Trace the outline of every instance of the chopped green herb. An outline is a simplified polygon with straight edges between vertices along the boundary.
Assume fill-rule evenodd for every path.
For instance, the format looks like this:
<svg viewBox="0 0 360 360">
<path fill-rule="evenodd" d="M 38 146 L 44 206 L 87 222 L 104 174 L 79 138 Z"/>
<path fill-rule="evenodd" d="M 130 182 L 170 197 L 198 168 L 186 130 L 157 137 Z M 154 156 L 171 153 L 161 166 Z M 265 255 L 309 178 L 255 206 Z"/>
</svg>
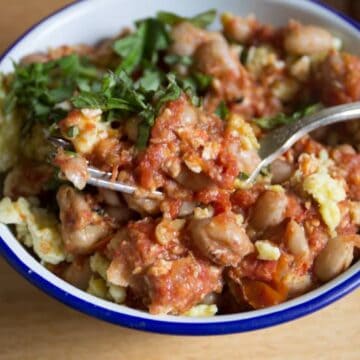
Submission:
<svg viewBox="0 0 360 360">
<path fill-rule="evenodd" d="M 116 53 L 123 58 L 121 63 L 119 67 L 118 66 L 118 71 L 122 70 L 127 72 L 127 73 L 131 74 L 134 70 L 140 63 L 142 59 L 145 39 L 146 26 L 142 23 L 135 32 L 123 38 L 116 41 L 113 47 Z"/>
<path fill-rule="evenodd" d="M 70 157 L 78 157 L 78 154 L 76 152 L 68 150 L 66 150 L 65 149 L 64 154 Z"/>
<path fill-rule="evenodd" d="M 143 58 L 152 64 L 156 64 L 158 60 L 158 52 L 166 49 L 170 44 L 170 38 L 164 24 L 157 20 L 158 19 L 150 18 L 142 21 L 140 24 L 144 23 L 146 27 L 145 42 L 144 41 Z"/>
<path fill-rule="evenodd" d="M 198 72 L 194 72 L 192 75 L 193 78 L 199 91 L 202 92 L 207 90 L 211 84 L 213 79 L 212 76 Z"/>
<path fill-rule="evenodd" d="M 139 149 L 143 149 L 146 148 L 147 144 L 150 134 L 150 125 L 145 122 L 143 122 L 139 125 L 138 130 L 138 136 L 137 140 L 136 145 Z"/>
<path fill-rule="evenodd" d="M 181 78 L 177 78 L 177 81 L 179 85 L 188 96 L 194 106 L 200 106 L 202 102 L 202 100 L 200 96 L 201 91 L 199 91 L 197 83 L 193 77 L 189 76 L 190 77 Z"/>
<path fill-rule="evenodd" d="M 187 95 L 191 98 L 192 102 L 195 106 L 199 106 L 201 102 L 199 95 L 203 94 L 207 90 L 211 83 L 213 77 L 197 72 L 195 72 L 189 76 L 184 78 L 177 79 L 178 83 Z"/>
<path fill-rule="evenodd" d="M 181 89 L 177 82 L 174 74 L 167 74 L 167 87 L 162 84 L 161 74 L 148 70 L 140 80 L 135 83 L 124 71 L 120 71 L 116 74 L 110 73 L 104 76 L 101 91 L 97 92 L 80 92 L 80 94 L 72 98 L 72 104 L 77 108 L 88 108 L 101 109 L 104 113 L 105 120 L 111 111 L 111 117 L 116 117 L 116 114 L 123 112 L 138 114 L 142 120 L 139 126 L 137 146 L 142 147 L 147 143 L 150 130 L 154 123 L 155 117 L 158 113 L 163 105 L 169 101 L 178 99 L 181 94 Z"/>
<path fill-rule="evenodd" d="M 169 84 L 166 89 L 162 90 L 160 90 L 155 94 L 156 104 L 156 110 L 159 111 L 162 106 L 166 103 L 170 101 L 178 99 L 181 94 L 181 88 L 179 87 L 173 74 L 169 74 L 167 77 Z"/>
<path fill-rule="evenodd" d="M 128 101 L 121 99 L 109 97 L 109 98 L 100 93 L 99 94 L 88 92 L 81 92 L 81 94 L 72 99 L 73 105 L 77 108 L 83 108 L 100 109 L 105 112 L 115 109 L 119 110 L 132 111 L 135 109 L 130 105 Z"/>
<path fill-rule="evenodd" d="M 142 148 L 146 147 L 150 135 L 151 127 L 154 125 L 155 117 L 161 109 L 167 102 L 175 100 L 179 98 L 181 94 L 181 88 L 179 87 L 173 74 L 168 74 L 167 77 L 168 82 L 168 86 L 164 89 L 160 89 L 155 93 L 153 98 L 156 105 L 154 107 L 149 104 L 146 109 L 142 111 L 139 115 L 143 120 L 139 126 L 138 131 L 138 138 L 136 144 L 138 148 Z"/>
<path fill-rule="evenodd" d="M 229 113 L 229 110 L 226 105 L 224 101 L 222 100 L 219 104 L 215 111 L 215 114 L 221 118 L 222 120 L 226 120 L 227 117 Z"/>
<path fill-rule="evenodd" d="M 181 65 L 188 66 L 192 65 L 193 60 L 192 59 L 190 56 L 182 56 L 175 54 L 169 54 L 164 57 L 164 62 L 169 65 L 175 65 L 179 64 Z"/>
<path fill-rule="evenodd" d="M 190 98 L 191 102 L 193 105 L 198 107 L 200 106 L 202 102 L 200 97 L 196 95 L 196 94 L 191 87 L 188 87 L 184 89 L 184 91 L 188 96 Z"/>
<path fill-rule="evenodd" d="M 196 26 L 201 28 L 205 28 L 212 24 L 214 21 L 217 13 L 215 9 L 211 9 L 211 10 L 201 13 L 193 17 L 188 18 L 180 16 L 176 14 L 169 12 L 161 11 L 157 13 L 157 19 L 164 23 L 164 24 L 172 26 L 178 23 L 186 21 L 191 23 Z"/>
<path fill-rule="evenodd" d="M 4 102 L 4 110 L 5 114 L 10 113 L 16 106 L 21 111 L 25 122 L 23 127 L 24 131 L 28 131 L 35 122 L 40 122 L 50 125 L 55 121 L 59 121 L 59 115 L 64 115 L 64 109 L 55 109 L 57 104 L 69 99 L 78 88 L 78 82 L 91 84 L 97 81 L 99 76 L 99 72 L 96 68 L 89 64 L 86 59 L 74 54 L 59 59 L 45 63 L 35 63 L 26 65 L 20 64 L 14 64 L 15 70 L 12 78 L 10 82 L 9 91 Z"/>
<path fill-rule="evenodd" d="M 249 52 L 249 48 L 243 47 L 240 54 L 240 62 L 244 65 L 246 65 L 247 64 L 247 60 Z"/>
<path fill-rule="evenodd" d="M 266 130 L 270 130 L 278 126 L 292 123 L 300 119 L 305 116 L 309 115 L 319 110 L 323 105 L 316 103 L 318 104 L 313 104 L 306 107 L 302 109 L 297 111 L 290 115 L 287 115 L 283 113 L 279 113 L 278 115 L 271 117 L 265 117 L 254 119 L 255 123 L 261 128 Z"/>
<path fill-rule="evenodd" d="M 161 11 L 157 13 L 157 19 L 164 23 L 164 24 L 172 26 L 176 24 L 187 20 L 187 19 L 178 15 L 174 13 L 162 11 Z"/>
<path fill-rule="evenodd" d="M 212 9 L 205 12 L 199 14 L 191 18 L 190 21 L 192 24 L 201 28 L 205 28 L 211 25 L 214 21 L 216 17 L 217 11 L 214 9 Z"/>
<path fill-rule="evenodd" d="M 148 124 L 152 126 L 153 124 L 154 126 L 155 118 L 155 111 L 153 107 L 149 104 L 146 109 L 140 112 L 139 115 L 143 120 L 144 121 Z"/>
<path fill-rule="evenodd" d="M 71 99 L 73 105 L 77 108 L 85 108 L 100 109 L 104 112 L 112 110 L 118 110 L 132 112 L 140 111 L 146 108 L 143 95 L 135 90 L 133 82 L 123 70 L 117 74 L 111 73 L 104 75 L 101 91 L 97 92 L 90 92 L 84 91 Z"/>
<path fill-rule="evenodd" d="M 143 75 L 139 80 L 137 83 L 138 86 L 142 91 L 147 92 L 154 91 L 154 92 L 158 90 L 162 82 L 163 78 L 163 76 L 161 72 L 156 70 L 145 70 L 144 74 Z"/>
<path fill-rule="evenodd" d="M 108 91 L 113 91 L 113 93 L 116 96 L 126 100 L 135 108 L 140 110 L 146 108 L 145 99 L 146 96 L 141 92 L 137 90 L 133 81 L 124 71 L 117 74 L 108 74 L 112 79 L 114 85 L 108 90 L 106 87 L 103 87 L 103 91 L 107 92 Z"/>
<path fill-rule="evenodd" d="M 244 172 L 240 172 L 238 176 L 238 179 L 242 181 L 244 181 L 248 179 L 249 178 L 249 174 L 248 174 Z"/>
<path fill-rule="evenodd" d="M 71 138 L 72 138 L 76 137 L 79 133 L 79 128 L 76 126 L 72 126 L 68 129 L 67 134 L 67 136 Z"/>
<path fill-rule="evenodd" d="M 262 168 L 260 171 L 260 175 L 264 177 L 266 177 L 270 175 L 270 173 L 271 173 L 269 168 L 265 167 L 266 168 Z"/>
<path fill-rule="evenodd" d="M 158 52 L 165 49 L 169 46 L 170 42 L 169 36 L 163 23 L 155 19 L 150 18 L 138 22 L 136 31 L 125 37 L 116 41 L 113 46 L 114 51 L 123 58 L 116 72 L 120 72 L 122 70 L 129 74 L 131 74 L 144 60 L 152 64 L 156 64 L 158 60 Z"/>
</svg>

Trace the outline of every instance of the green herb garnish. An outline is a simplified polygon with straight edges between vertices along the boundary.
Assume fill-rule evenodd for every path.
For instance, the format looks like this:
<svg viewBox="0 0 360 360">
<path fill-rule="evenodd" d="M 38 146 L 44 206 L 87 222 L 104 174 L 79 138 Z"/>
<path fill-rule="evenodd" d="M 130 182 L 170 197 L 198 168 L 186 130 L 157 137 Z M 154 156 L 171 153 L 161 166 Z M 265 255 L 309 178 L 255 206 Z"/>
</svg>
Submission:
<svg viewBox="0 0 360 360">
<path fill-rule="evenodd" d="M 156 19 L 149 18 L 137 23 L 137 27 L 134 33 L 132 33 L 123 38 L 116 41 L 113 46 L 116 53 L 122 57 L 122 61 L 118 67 L 117 72 L 122 70 L 129 74 L 130 74 L 144 61 L 154 65 L 158 62 L 158 52 L 165 49 L 169 46 L 170 42 L 169 36 L 164 24 Z"/>
<path fill-rule="evenodd" d="M 138 137 L 136 142 L 136 146 L 140 149 L 142 149 L 146 148 L 148 140 L 150 136 L 150 132 L 151 126 L 145 121 L 141 123 L 140 122 L 138 129 Z"/>
<path fill-rule="evenodd" d="M 138 81 L 136 85 L 142 90 L 140 91 L 146 92 L 157 91 L 161 85 L 163 81 L 164 77 L 163 73 L 157 70 L 145 70 L 144 74 L 143 75 Z"/>
<path fill-rule="evenodd" d="M 193 78 L 199 91 L 202 92 L 207 90 L 211 84 L 213 79 L 212 76 L 198 72 L 194 72 L 192 75 Z"/>
<path fill-rule="evenodd" d="M 249 174 L 248 174 L 244 172 L 240 172 L 238 176 L 238 179 L 241 181 L 245 181 L 249 178 Z"/>
<path fill-rule="evenodd" d="M 166 89 L 162 90 L 160 90 L 155 94 L 156 108 L 158 112 L 162 106 L 166 103 L 170 101 L 175 100 L 181 95 L 181 89 L 178 85 L 175 77 L 173 74 L 169 74 L 167 77 L 169 84 Z"/>
<path fill-rule="evenodd" d="M 189 22 L 196 26 L 201 28 L 205 28 L 212 24 L 214 21 L 217 13 L 215 9 L 211 9 L 211 10 L 201 13 L 193 17 L 188 17 L 190 18 L 180 16 L 176 14 L 169 12 L 161 11 L 157 13 L 157 19 L 164 23 L 164 24 L 172 26 L 184 21 Z"/>
<path fill-rule="evenodd" d="M 67 131 L 67 136 L 71 138 L 72 138 L 76 137 L 79 133 L 79 128 L 76 126 L 71 126 Z"/>
<path fill-rule="evenodd" d="M 106 119 L 111 111 L 111 117 L 120 119 L 125 117 L 129 114 L 137 114 L 141 119 L 139 126 L 137 145 L 140 148 L 146 147 L 151 128 L 153 126 L 155 119 L 163 105 L 170 101 L 175 100 L 181 95 L 181 89 L 176 80 L 175 75 L 169 73 L 165 78 L 164 85 L 160 76 L 158 77 L 152 72 L 145 73 L 144 77 L 135 83 L 124 71 L 120 71 L 116 74 L 112 73 L 107 74 L 103 79 L 101 91 L 95 92 L 80 92 L 80 94 L 72 99 L 72 104 L 78 108 L 86 108 L 101 109 L 105 114 Z"/>
<path fill-rule="evenodd" d="M 65 110 L 54 107 L 61 102 L 69 100 L 77 89 L 79 89 L 78 83 L 87 83 L 89 87 L 98 80 L 99 74 L 98 70 L 88 63 L 86 59 L 74 54 L 59 59 L 45 63 L 35 63 L 27 65 L 18 64 L 14 64 L 15 70 L 9 87 L 9 91 L 4 102 L 4 110 L 5 114 L 9 114 L 16 106 L 22 112 L 25 130 L 28 131 L 36 121 L 49 125 L 57 121 L 66 114 Z"/>
<path fill-rule="evenodd" d="M 169 65 L 175 65 L 179 64 L 181 65 L 188 66 L 192 65 L 193 60 L 192 59 L 190 56 L 182 56 L 174 54 L 169 54 L 164 57 L 164 62 Z"/>
<path fill-rule="evenodd" d="M 254 119 L 254 122 L 261 128 L 266 130 L 270 130 L 278 126 L 292 123 L 300 119 L 305 116 L 312 114 L 319 110 L 322 106 L 321 104 L 317 103 L 308 106 L 302 109 L 297 111 L 290 115 L 287 115 L 283 113 L 279 113 L 278 115 L 271 117 L 265 117 Z"/>
<path fill-rule="evenodd" d="M 221 118 L 222 120 L 226 120 L 227 117 L 229 113 L 229 109 L 227 108 L 226 103 L 222 100 L 219 104 L 215 111 L 215 114 Z"/>
</svg>

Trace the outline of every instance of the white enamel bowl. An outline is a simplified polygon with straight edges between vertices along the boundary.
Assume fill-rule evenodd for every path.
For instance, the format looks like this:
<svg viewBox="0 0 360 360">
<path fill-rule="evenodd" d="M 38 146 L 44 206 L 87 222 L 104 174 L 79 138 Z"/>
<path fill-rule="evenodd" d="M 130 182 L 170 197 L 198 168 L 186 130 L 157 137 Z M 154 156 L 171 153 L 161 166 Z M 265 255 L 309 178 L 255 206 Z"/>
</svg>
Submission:
<svg viewBox="0 0 360 360">
<path fill-rule="evenodd" d="M 184 0 L 180 1 L 158 0 L 138 0 L 134 1 L 118 0 L 83 0 L 66 7 L 48 17 L 32 28 L 13 44 L 0 59 L 0 71 L 7 72 L 12 69 L 12 60 L 16 61 L 26 54 L 65 44 L 93 43 L 102 38 L 116 34 L 124 26 L 132 24 L 133 20 L 153 15 L 159 10 L 168 10 L 184 15 L 192 15 L 211 8 L 216 8 L 221 12 L 226 10 L 239 14 L 255 13 L 260 20 L 275 25 L 285 24 L 291 17 L 304 22 L 322 25 L 343 39 L 345 48 L 359 55 L 360 31 L 359 25 L 317 3 L 309 1 L 282 0 L 254 0 L 250 1 L 230 0 Z M 0 225 L 0 251 L 6 260 L 27 279 L 48 294 L 71 307 L 98 318 L 127 327 L 154 332 L 173 334 L 200 335 L 223 334 L 247 331 L 276 325 L 311 313 L 329 304 L 360 286 L 360 262 L 355 264 L 340 276 L 317 289 L 283 304 L 265 309 L 230 315 L 225 315 L 208 318 L 195 318 L 168 316 L 157 316 L 105 301 L 84 292 L 65 282 L 47 270 L 27 252 L 15 238 L 6 226 Z"/>
</svg>

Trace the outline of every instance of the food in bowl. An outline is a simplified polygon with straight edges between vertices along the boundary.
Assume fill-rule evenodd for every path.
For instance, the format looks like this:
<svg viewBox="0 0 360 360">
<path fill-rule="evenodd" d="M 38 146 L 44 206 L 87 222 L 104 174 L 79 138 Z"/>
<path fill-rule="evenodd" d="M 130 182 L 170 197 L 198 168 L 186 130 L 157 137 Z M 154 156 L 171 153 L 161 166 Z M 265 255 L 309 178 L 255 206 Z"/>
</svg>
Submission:
<svg viewBox="0 0 360 360">
<path fill-rule="evenodd" d="M 160 11 L 156 17 L 138 21 L 134 30 L 125 29 L 114 39 L 108 39 L 95 46 L 66 46 L 27 56 L 8 74 L 1 77 L 0 170 L 4 173 L 3 197 L 0 203 L 0 221 L 11 226 L 17 238 L 50 270 L 68 282 L 96 296 L 155 314 L 202 316 L 239 312 L 272 306 L 305 293 L 332 279 L 345 270 L 358 258 L 360 215 L 360 182 L 359 127 L 356 121 L 323 129 L 303 138 L 259 176 L 255 184 L 247 187 L 244 182 L 259 161 L 257 139 L 278 126 L 296 121 L 303 116 L 322 107 L 360 100 L 360 59 L 341 50 L 341 41 L 326 29 L 290 20 L 286 26 L 278 28 L 262 24 L 252 15 L 244 17 L 226 13 L 221 16 L 223 30 L 217 31 L 206 30 L 216 14 L 212 10 L 190 18 Z M 138 186 L 139 190 L 133 196 L 87 185 L 89 164 L 112 175 L 112 179 Z M 49 135 L 61 137 L 71 143 L 71 149 L 55 148 L 48 140 Z M 163 194 L 154 196 L 155 189 Z"/>
</svg>

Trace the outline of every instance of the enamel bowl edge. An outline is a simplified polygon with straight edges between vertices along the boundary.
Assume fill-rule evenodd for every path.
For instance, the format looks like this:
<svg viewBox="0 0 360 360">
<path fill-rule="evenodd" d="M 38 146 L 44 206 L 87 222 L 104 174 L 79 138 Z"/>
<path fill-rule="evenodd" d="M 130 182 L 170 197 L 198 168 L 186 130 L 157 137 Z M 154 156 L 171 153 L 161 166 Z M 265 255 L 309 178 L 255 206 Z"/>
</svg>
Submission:
<svg viewBox="0 0 360 360">
<path fill-rule="evenodd" d="M 105 37 L 114 35 L 124 26 L 130 26 L 133 20 L 153 15 L 159 10 L 167 10 L 186 15 L 191 15 L 215 7 L 219 12 L 228 10 L 240 14 L 255 13 L 261 21 L 278 25 L 286 23 L 291 16 L 307 23 L 315 23 L 327 27 L 336 35 L 343 39 L 345 48 L 360 56 L 360 28 L 358 24 L 315 1 L 283 0 L 254 0 L 247 2 L 236 0 L 207 0 L 172 2 L 165 0 L 138 0 L 131 3 L 125 0 L 83 0 L 70 4 L 49 16 L 31 28 L 6 50 L 0 58 L 0 71 L 7 72 L 12 69 L 12 60 L 16 61 L 26 54 L 65 44 L 93 43 Z M 167 334 L 190 335 L 215 335 L 250 331 L 280 324 L 311 313 L 335 301 L 360 286 L 360 262 L 355 263 L 352 267 L 338 277 L 319 288 L 295 299 L 266 309 L 230 315 L 224 315 L 207 318 L 196 318 L 167 316 L 156 316 L 103 300 L 82 291 L 65 282 L 47 270 L 23 248 L 6 226 L 0 224 L 0 253 L 22 276 L 49 295 L 69 306 L 91 316 L 116 324 L 135 329 Z"/>
</svg>

